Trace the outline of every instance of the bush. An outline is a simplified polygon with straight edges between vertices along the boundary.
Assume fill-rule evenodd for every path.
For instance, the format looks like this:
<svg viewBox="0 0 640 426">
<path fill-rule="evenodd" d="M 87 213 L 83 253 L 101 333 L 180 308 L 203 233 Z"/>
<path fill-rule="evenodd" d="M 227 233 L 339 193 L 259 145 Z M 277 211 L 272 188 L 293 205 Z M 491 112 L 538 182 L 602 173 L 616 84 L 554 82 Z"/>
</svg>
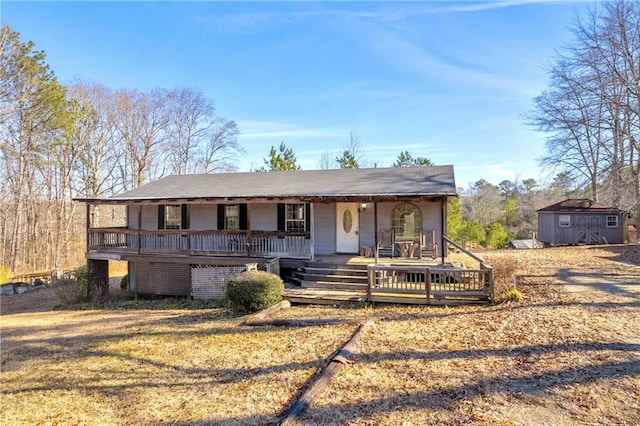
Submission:
<svg viewBox="0 0 640 426">
<path fill-rule="evenodd" d="M 515 287 L 515 273 L 521 266 L 520 260 L 514 257 L 503 257 L 492 260 L 491 266 L 493 270 L 494 290 L 495 300 L 498 302 L 505 301 L 510 292 L 517 291 L 520 293 Z"/>
<path fill-rule="evenodd" d="M 120 289 L 124 291 L 128 291 L 129 289 L 129 279 L 128 274 L 125 274 L 121 279 L 120 285 Z"/>
<path fill-rule="evenodd" d="M 512 301 L 517 302 L 521 301 L 523 298 L 523 296 L 518 289 L 514 288 L 505 294 L 503 298 L 501 298 L 500 302 L 508 302 Z"/>
<path fill-rule="evenodd" d="M 0 265 L 0 284 L 8 283 L 13 275 L 12 271 L 7 267 Z"/>
<path fill-rule="evenodd" d="M 66 275 L 54 286 L 54 290 L 63 303 L 67 305 L 72 305 L 87 301 L 88 297 L 88 291 L 92 278 L 91 274 L 85 266 L 77 269 L 70 274 Z"/>
<path fill-rule="evenodd" d="M 253 271 L 242 273 L 232 277 L 227 286 L 226 294 L 226 298 L 231 308 L 237 311 L 246 312 L 252 312 L 264 309 L 278 303 L 282 298 L 282 293 L 284 289 L 284 285 L 282 280 L 279 276 L 263 271 Z"/>
</svg>

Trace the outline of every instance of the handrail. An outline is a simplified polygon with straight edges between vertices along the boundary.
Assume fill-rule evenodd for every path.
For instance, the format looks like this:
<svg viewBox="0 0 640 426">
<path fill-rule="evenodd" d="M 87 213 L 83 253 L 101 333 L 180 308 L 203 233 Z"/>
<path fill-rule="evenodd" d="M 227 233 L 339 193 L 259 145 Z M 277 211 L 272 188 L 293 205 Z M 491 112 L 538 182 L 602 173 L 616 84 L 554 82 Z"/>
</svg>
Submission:
<svg viewBox="0 0 640 426">
<path fill-rule="evenodd" d="M 475 255 L 460 245 L 451 240 L 447 237 L 443 235 L 442 238 L 444 240 L 452 245 L 467 255 L 480 263 L 481 267 L 484 267 L 485 263 L 485 261 L 481 258 Z"/>
</svg>

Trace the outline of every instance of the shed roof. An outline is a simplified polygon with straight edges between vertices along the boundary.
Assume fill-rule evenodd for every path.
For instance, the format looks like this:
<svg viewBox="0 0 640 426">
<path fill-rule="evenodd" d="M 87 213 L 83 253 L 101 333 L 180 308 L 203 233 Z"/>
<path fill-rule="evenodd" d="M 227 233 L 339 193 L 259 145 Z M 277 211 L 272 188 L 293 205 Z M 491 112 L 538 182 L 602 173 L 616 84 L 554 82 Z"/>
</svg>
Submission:
<svg viewBox="0 0 640 426">
<path fill-rule="evenodd" d="M 538 210 L 538 212 L 570 212 L 613 213 L 618 213 L 623 212 L 619 209 L 608 206 L 599 202 L 588 199 L 567 199 L 565 200 Z"/>
<path fill-rule="evenodd" d="M 100 201 L 104 202 L 137 201 L 187 200 L 280 199 L 351 199 L 374 200 L 390 198 L 457 196 L 452 165 L 441 166 L 384 168 L 338 169 L 271 172 L 222 173 L 214 174 L 177 175 L 169 176 L 115 196 L 98 200 L 84 199 L 80 201 Z"/>
</svg>

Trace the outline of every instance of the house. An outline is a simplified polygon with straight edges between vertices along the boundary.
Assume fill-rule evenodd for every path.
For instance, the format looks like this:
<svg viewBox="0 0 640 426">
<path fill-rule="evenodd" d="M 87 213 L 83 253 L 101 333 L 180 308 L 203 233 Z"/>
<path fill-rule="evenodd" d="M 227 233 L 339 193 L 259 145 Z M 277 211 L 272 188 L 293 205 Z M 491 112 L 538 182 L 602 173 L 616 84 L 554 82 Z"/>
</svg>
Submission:
<svg viewBox="0 0 640 426">
<path fill-rule="evenodd" d="M 607 206 L 601 203 L 587 199 L 568 199 L 561 202 L 548 206 L 537 211 L 538 217 L 538 239 L 547 244 L 554 245 L 624 243 L 626 213 L 619 209 Z"/>
<path fill-rule="evenodd" d="M 431 236 L 433 247 L 446 233 L 447 200 L 457 195 L 452 165 L 425 167 L 349 169 L 185 175 L 169 176 L 113 197 L 98 199 L 80 199 L 87 204 L 87 257 L 89 268 L 97 275 L 107 275 L 109 259 L 128 261 L 130 289 L 138 293 L 165 295 L 193 295 L 194 291 L 214 291 L 211 283 L 251 266 L 276 272 L 322 255 L 371 253 L 376 246 L 381 230 L 391 230 L 398 240 L 408 241 Z M 95 227 L 92 222 L 95 208 L 102 205 L 126 206 L 126 223 L 120 227 Z"/>
</svg>

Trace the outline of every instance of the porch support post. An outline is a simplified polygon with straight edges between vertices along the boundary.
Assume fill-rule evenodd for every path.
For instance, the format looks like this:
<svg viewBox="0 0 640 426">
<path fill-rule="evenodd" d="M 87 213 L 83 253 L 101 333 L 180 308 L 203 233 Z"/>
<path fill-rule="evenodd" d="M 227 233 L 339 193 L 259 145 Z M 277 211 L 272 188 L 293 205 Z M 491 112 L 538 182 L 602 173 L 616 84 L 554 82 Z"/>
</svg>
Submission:
<svg viewBox="0 0 640 426">
<path fill-rule="evenodd" d="M 251 209 L 252 205 L 251 203 L 247 203 L 247 211 L 246 226 L 247 230 L 246 231 L 246 243 L 247 257 L 251 257 L 251 240 L 252 236 L 251 231 L 251 223 L 250 219 L 251 215 Z"/>
<path fill-rule="evenodd" d="M 88 203 L 86 205 L 86 243 L 85 252 L 89 251 L 90 240 L 89 242 L 90 237 L 91 219 L 90 211 L 91 205 L 92 204 Z"/>
<path fill-rule="evenodd" d="M 441 207 L 441 246 L 440 244 L 441 250 L 441 263 L 444 265 L 447 252 L 447 244 L 445 239 L 445 235 L 448 235 L 447 225 L 446 210 L 446 203 L 447 197 L 443 196 L 440 201 Z"/>
<path fill-rule="evenodd" d="M 310 231 L 309 229 L 310 235 L 310 254 L 311 260 L 315 260 L 315 252 L 314 248 L 315 244 L 315 213 L 314 202 L 310 202 Z"/>
<path fill-rule="evenodd" d="M 378 264 L 379 259 L 378 254 L 378 214 L 377 203 L 378 202 L 374 201 L 374 244 L 375 260 L 375 264 Z"/>
<path fill-rule="evenodd" d="M 141 250 L 141 234 L 142 214 L 142 205 L 140 204 L 138 205 L 137 230 L 137 253 L 140 254 Z"/>
</svg>

